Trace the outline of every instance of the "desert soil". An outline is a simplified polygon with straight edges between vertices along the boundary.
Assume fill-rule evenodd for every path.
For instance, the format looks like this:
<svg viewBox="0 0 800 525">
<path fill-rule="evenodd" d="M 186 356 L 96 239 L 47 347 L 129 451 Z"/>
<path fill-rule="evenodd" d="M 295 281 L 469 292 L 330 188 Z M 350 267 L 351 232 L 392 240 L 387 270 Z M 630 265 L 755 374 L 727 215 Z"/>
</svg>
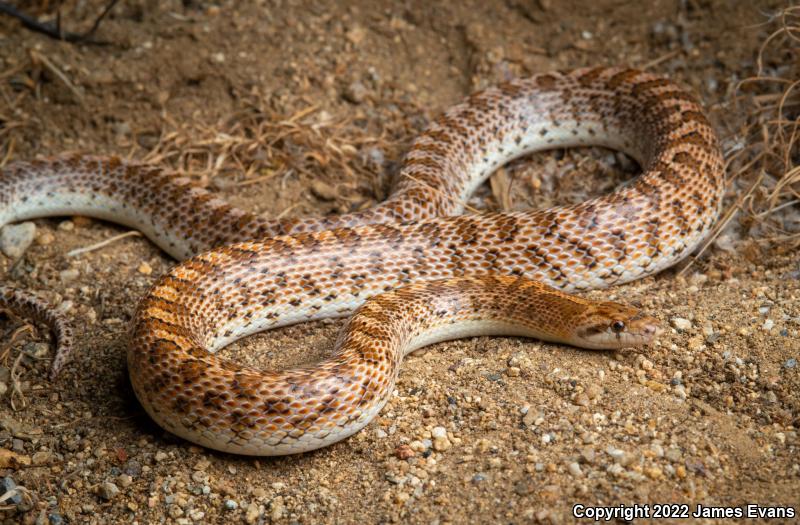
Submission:
<svg viewBox="0 0 800 525">
<path fill-rule="evenodd" d="M 2 281 L 40 292 L 63 309 L 78 327 L 75 357 L 55 382 L 47 379 L 52 348 L 45 330 L 26 330 L 23 319 L 0 317 L 0 495 L 12 483 L 25 488 L 0 504 L 2 523 L 478 523 L 571 522 L 573 506 L 674 503 L 711 506 L 776 505 L 800 507 L 800 367 L 800 267 L 796 252 L 731 235 L 711 246 L 694 264 L 596 295 L 638 304 L 664 322 L 665 332 L 653 348 L 617 352 L 591 352 L 516 338 L 475 338 L 436 345 L 406 359 L 394 396 L 375 421 L 356 436 L 323 450 L 291 457 L 257 459 L 212 452 L 167 434 L 147 418 L 127 383 L 124 337 L 138 298 L 174 262 L 145 239 L 133 236 L 74 257 L 66 254 L 125 232 L 120 226 L 78 217 L 36 220 L 36 240 L 18 261 L 0 255 Z M 737 81 L 753 72 L 757 51 L 779 2 L 706 0 L 634 2 L 618 0 L 505 0 L 449 2 L 165 1 L 134 0 L 118 4 L 94 36 L 106 45 L 62 43 L 25 29 L 7 16 L 0 19 L 0 152 L 5 163 L 71 151 L 121 155 L 187 169 L 233 204 L 268 216 L 323 214 L 369 206 L 385 197 L 406 147 L 431 118 L 472 91 L 517 75 L 589 65 L 628 64 L 668 75 L 699 94 L 723 135 L 745 119 L 726 104 Z M 477 208 L 545 206 L 601 193 L 637 171 L 624 157 L 594 150 L 539 153 L 503 172 L 472 201 Z M 252 337 L 225 352 L 234 358 L 276 367 L 310 362 L 329 351 L 342 321 L 296 326 Z M 63 2 L 62 18 L 67 30 L 87 30 L 104 2 Z M 52 19 L 53 2 L 19 2 L 43 20 Z M 242 129 L 262 129 L 264 141 Z M 510 180 L 512 203 L 503 197 Z"/>
</svg>

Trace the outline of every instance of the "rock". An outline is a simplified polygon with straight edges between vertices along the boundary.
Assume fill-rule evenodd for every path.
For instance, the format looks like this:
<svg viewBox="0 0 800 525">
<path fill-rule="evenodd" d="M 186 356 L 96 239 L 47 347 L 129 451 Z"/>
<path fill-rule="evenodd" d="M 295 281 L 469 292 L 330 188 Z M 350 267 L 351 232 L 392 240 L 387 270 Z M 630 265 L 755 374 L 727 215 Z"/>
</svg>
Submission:
<svg viewBox="0 0 800 525">
<path fill-rule="evenodd" d="M 537 424 L 537 420 L 540 418 L 540 414 L 529 409 L 526 414 L 523 416 L 522 421 L 526 427 L 530 427 Z"/>
<path fill-rule="evenodd" d="M 168 515 L 174 519 L 181 517 L 184 513 L 183 509 L 177 504 L 173 504 L 169 506 L 168 511 Z"/>
<path fill-rule="evenodd" d="M 663 471 L 659 468 L 654 466 L 652 467 L 648 467 L 644 468 L 644 473 L 650 478 L 655 480 L 663 477 Z"/>
<path fill-rule="evenodd" d="M 395 455 L 398 459 L 405 460 L 410 458 L 415 457 L 416 454 L 414 450 L 406 444 L 402 444 L 397 446 L 395 450 Z"/>
<path fill-rule="evenodd" d="M 117 481 L 122 488 L 128 488 L 132 483 L 132 478 L 130 475 L 123 473 L 124 474 L 120 474 L 117 478 Z"/>
<path fill-rule="evenodd" d="M 16 489 L 17 485 L 9 475 L 0 479 L 0 497 L 4 497 L 4 502 L 10 503 L 16 505 L 22 503 L 22 493 Z M 13 495 L 8 495 L 13 492 Z"/>
<path fill-rule="evenodd" d="M 12 259 L 17 259 L 22 256 L 33 241 L 36 233 L 36 225 L 30 221 L 13 225 L 7 225 L 0 230 L 0 250 L 7 256 Z"/>
<path fill-rule="evenodd" d="M 587 386 L 586 391 L 588 398 L 593 400 L 598 398 L 602 396 L 603 392 L 603 388 L 595 383 L 592 383 Z"/>
<path fill-rule="evenodd" d="M 570 473 L 572 475 L 576 477 L 582 477 L 583 475 L 582 469 L 581 469 L 580 465 L 576 462 L 570 462 L 567 466 Z"/>
<path fill-rule="evenodd" d="M 41 466 L 49 464 L 51 462 L 53 455 L 49 450 L 41 450 L 33 454 L 32 458 L 32 462 L 34 466 Z"/>
<path fill-rule="evenodd" d="M 151 275 L 153 270 L 151 266 L 147 262 L 143 262 L 138 266 L 137 271 L 140 273 L 144 275 Z"/>
<path fill-rule="evenodd" d="M 0 448 L 0 469 L 5 469 L 9 468 L 13 469 L 17 469 L 21 467 L 28 466 L 31 464 L 31 458 L 28 456 L 16 453 L 10 450 L 4 448 Z M 0 495 L 2 495 L 2 483 L 0 483 Z"/>
<path fill-rule="evenodd" d="M 417 440 L 410 442 L 409 447 L 415 452 L 425 452 L 429 447 L 425 445 L 422 441 Z"/>
<path fill-rule="evenodd" d="M 30 357 L 34 359 L 38 360 L 46 358 L 50 351 L 50 346 L 46 343 L 36 342 L 26 343 L 23 348 L 23 352 Z"/>
<path fill-rule="evenodd" d="M 260 515 L 260 511 L 259 506 L 256 502 L 251 502 L 247 507 L 245 515 L 245 522 L 249 524 L 255 524 L 258 519 Z"/>
<path fill-rule="evenodd" d="M 109 501 L 116 497 L 120 492 L 119 488 L 115 484 L 111 482 L 104 482 L 98 487 L 97 492 L 98 496 L 105 501 Z"/>
<path fill-rule="evenodd" d="M 575 404 L 579 406 L 586 407 L 590 406 L 590 401 L 588 396 L 584 393 L 577 395 L 575 399 Z"/>
<path fill-rule="evenodd" d="M 142 474 L 142 467 L 139 461 L 133 459 L 129 459 L 125 464 L 123 471 L 127 474 L 132 477 L 136 477 Z"/>
<path fill-rule="evenodd" d="M 225 509 L 230 511 L 235 510 L 237 509 L 239 505 L 236 501 L 230 499 L 226 499 L 224 503 Z"/>
<path fill-rule="evenodd" d="M 60 278 L 63 283 L 69 283 L 75 280 L 79 277 L 80 273 L 78 269 L 73 268 L 64 270 L 59 273 Z"/>
<path fill-rule="evenodd" d="M 161 462 L 167 459 L 168 458 L 168 454 L 162 451 L 158 451 L 155 455 L 154 459 L 155 459 L 156 462 Z"/>
<path fill-rule="evenodd" d="M 36 243 L 41 246 L 46 246 L 52 244 L 55 240 L 55 236 L 51 232 L 47 231 L 41 231 L 36 237 Z"/>
<path fill-rule="evenodd" d="M 797 360 L 794 358 L 790 358 L 784 363 L 784 367 L 788 369 L 792 369 L 796 367 L 797 365 Z"/>
<path fill-rule="evenodd" d="M 763 324 L 762 329 L 765 331 L 770 331 L 774 326 L 774 321 L 771 319 L 766 319 Z"/>
<path fill-rule="evenodd" d="M 476 444 L 476 450 L 482 454 L 486 454 L 492 447 L 492 442 L 485 438 L 481 438 Z"/>
<path fill-rule="evenodd" d="M 285 512 L 284 502 L 282 496 L 278 496 L 270 502 L 270 517 L 273 522 L 280 520 L 284 516 Z"/>
<path fill-rule="evenodd" d="M 447 438 L 447 432 L 445 428 L 440 426 L 436 426 L 438 427 L 434 427 L 431 431 L 431 436 L 433 439 L 440 438 Z"/>
<path fill-rule="evenodd" d="M 366 87 L 359 81 L 356 81 L 349 84 L 343 93 L 343 98 L 348 101 L 355 104 L 359 104 L 363 102 L 366 98 L 368 92 Z"/>
<path fill-rule="evenodd" d="M 683 331 L 687 331 L 691 329 L 693 325 L 691 321 L 687 319 L 679 317 L 675 317 L 670 320 L 672 325 L 675 329 Z"/>
<path fill-rule="evenodd" d="M 433 439 L 432 445 L 434 450 L 441 452 L 441 451 L 445 451 L 451 448 L 452 444 L 447 437 L 442 438 L 437 438 Z"/>
<path fill-rule="evenodd" d="M 697 335 L 689 339 L 687 345 L 687 349 L 693 352 L 697 352 L 705 349 L 705 340 L 701 335 Z"/>
</svg>

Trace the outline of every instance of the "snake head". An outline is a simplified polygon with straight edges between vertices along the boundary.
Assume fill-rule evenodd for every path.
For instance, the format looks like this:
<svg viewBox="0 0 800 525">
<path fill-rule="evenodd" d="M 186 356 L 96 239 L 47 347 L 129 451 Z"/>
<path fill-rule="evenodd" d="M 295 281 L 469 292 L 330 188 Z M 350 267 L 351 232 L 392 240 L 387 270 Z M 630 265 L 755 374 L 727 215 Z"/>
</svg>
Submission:
<svg viewBox="0 0 800 525">
<path fill-rule="evenodd" d="M 576 340 L 575 345 L 585 348 L 596 349 L 617 349 L 625 347 L 634 347 L 649 344 L 653 341 L 660 331 L 658 320 L 646 315 L 639 309 L 629 306 L 612 302 L 601 302 L 584 311 L 577 321 L 574 332 Z"/>
</svg>

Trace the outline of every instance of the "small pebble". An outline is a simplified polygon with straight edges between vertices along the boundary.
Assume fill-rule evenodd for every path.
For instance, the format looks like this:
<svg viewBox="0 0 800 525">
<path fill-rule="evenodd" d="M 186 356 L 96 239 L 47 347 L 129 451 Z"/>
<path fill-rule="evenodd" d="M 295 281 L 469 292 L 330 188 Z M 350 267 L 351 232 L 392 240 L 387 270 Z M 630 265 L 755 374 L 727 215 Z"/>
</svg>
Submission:
<svg viewBox="0 0 800 525">
<path fill-rule="evenodd" d="M 284 516 L 285 512 L 285 508 L 282 496 L 278 496 L 270 502 L 270 517 L 273 522 L 280 520 Z"/>
<path fill-rule="evenodd" d="M 102 499 L 106 501 L 110 501 L 120 493 L 119 489 L 114 483 L 110 482 L 103 482 L 98 488 L 97 493 Z"/>
<path fill-rule="evenodd" d="M 9 498 L 4 498 L 4 501 L 10 503 L 14 505 L 19 505 L 22 501 L 22 496 L 21 492 L 15 491 L 16 487 L 17 486 L 13 479 L 9 476 L 5 476 L 0 481 L 0 498 L 6 495 L 12 491 L 16 492 Z"/>
<path fill-rule="evenodd" d="M 143 262 L 138 266 L 137 271 L 140 273 L 144 275 L 151 275 L 153 270 L 151 266 L 147 262 Z"/>
<path fill-rule="evenodd" d="M 415 452 L 422 452 L 426 451 L 429 447 L 425 445 L 422 441 L 416 440 L 411 442 L 408 446 Z"/>
<path fill-rule="evenodd" d="M 27 355 L 34 359 L 42 359 L 46 358 L 50 351 L 50 345 L 46 343 L 36 342 L 28 343 L 23 347 L 23 352 Z"/>
<path fill-rule="evenodd" d="M 13 225 L 7 225 L 0 230 L 0 250 L 8 257 L 12 259 L 17 259 L 21 257 L 34 240 L 36 232 L 36 225 L 30 221 Z"/>
<path fill-rule="evenodd" d="M 258 519 L 260 515 L 259 505 L 255 502 L 251 502 L 247 507 L 246 511 L 245 518 L 246 523 L 250 524 L 254 524 Z"/>
<path fill-rule="evenodd" d="M 794 358 L 790 358 L 784 363 L 784 367 L 788 369 L 792 369 L 796 367 L 797 365 L 797 360 Z"/>
<path fill-rule="evenodd" d="M 663 476 L 663 472 L 660 468 L 656 467 L 648 467 L 644 469 L 645 476 L 646 475 L 652 479 L 659 479 Z"/>
<path fill-rule="evenodd" d="M 41 246 L 46 246 L 52 244 L 55 240 L 55 236 L 49 231 L 44 230 L 40 232 L 36 237 L 36 243 Z"/>
<path fill-rule="evenodd" d="M 670 320 L 673 327 L 678 330 L 687 331 L 691 329 L 693 325 L 691 321 L 687 319 L 679 317 L 675 317 Z"/>
<path fill-rule="evenodd" d="M 431 431 L 431 437 L 435 439 L 438 438 L 447 438 L 447 432 L 445 428 L 440 426 L 436 426 L 438 427 L 434 427 Z"/>
<path fill-rule="evenodd" d="M 239 505 L 236 501 L 230 499 L 226 499 L 224 503 L 225 509 L 231 511 L 237 509 Z"/>
<path fill-rule="evenodd" d="M 351 103 L 358 104 L 362 103 L 366 99 L 368 91 L 366 87 L 359 81 L 355 81 L 348 85 L 344 91 L 342 95 L 344 99 Z"/>
<path fill-rule="evenodd" d="M 398 459 L 405 460 L 410 458 L 415 457 L 416 453 L 411 447 L 405 444 L 400 444 L 402 445 L 397 446 L 395 450 L 395 455 Z"/>
<path fill-rule="evenodd" d="M 576 477 L 580 477 L 584 475 L 580 466 L 577 462 L 570 462 L 568 465 L 568 469 L 571 475 L 575 476 Z"/>
<path fill-rule="evenodd" d="M 132 483 L 132 478 L 130 475 L 123 473 L 124 474 L 120 474 L 117 478 L 117 481 L 122 488 L 128 488 Z"/>
<path fill-rule="evenodd" d="M 772 329 L 774 326 L 774 321 L 771 319 L 766 319 L 763 324 L 762 328 L 764 331 L 768 331 Z"/>
</svg>

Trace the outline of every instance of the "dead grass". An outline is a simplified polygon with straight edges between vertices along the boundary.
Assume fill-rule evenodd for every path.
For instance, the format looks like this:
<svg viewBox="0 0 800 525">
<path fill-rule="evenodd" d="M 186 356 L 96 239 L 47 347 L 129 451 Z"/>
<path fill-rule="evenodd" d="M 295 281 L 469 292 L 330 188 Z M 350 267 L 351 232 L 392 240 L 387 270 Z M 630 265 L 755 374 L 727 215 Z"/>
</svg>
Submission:
<svg viewBox="0 0 800 525">
<path fill-rule="evenodd" d="M 743 213 L 740 222 L 747 232 L 759 242 L 786 242 L 793 246 L 800 245 L 800 79 L 800 6 L 785 8 L 767 23 L 772 30 L 758 52 L 755 74 L 739 82 L 732 104 L 739 107 L 746 119 L 741 134 L 740 146 L 729 157 L 729 172 L 731 180 L 751 188 L 738 199 L 737 206 Z"/>
<path fill-rule="evenodd" d="M 272 109 L 270 101 L 260 95 L 252 94 L 245 97 L 242 109 L 224 121 L 213 125 L 168 121 L 158 143 L 144 156 L 146 161 L 170 166 L 207 182 L 212 181 L 217 185 L 249 186 L 256 184 L 280 184 L 294 174 L 305 178 L 304 182 L 318 198 L 326 200 L 364 201 L 364 194 L 376 199 L 382 199 L 388 186 L 383 174 L 384 159 L 397 148 L 382 129 L 375 133 L 364 125 L 347 118 L 336 119 L 317 105 L 308 105 L 288 116 Z M 377 161 L 371 151 L 379 151 Z"/>
</svg>

